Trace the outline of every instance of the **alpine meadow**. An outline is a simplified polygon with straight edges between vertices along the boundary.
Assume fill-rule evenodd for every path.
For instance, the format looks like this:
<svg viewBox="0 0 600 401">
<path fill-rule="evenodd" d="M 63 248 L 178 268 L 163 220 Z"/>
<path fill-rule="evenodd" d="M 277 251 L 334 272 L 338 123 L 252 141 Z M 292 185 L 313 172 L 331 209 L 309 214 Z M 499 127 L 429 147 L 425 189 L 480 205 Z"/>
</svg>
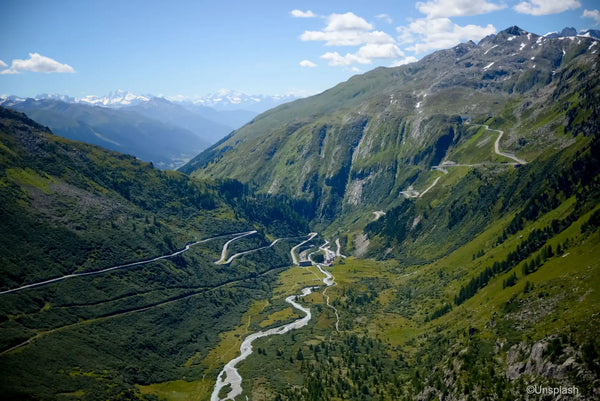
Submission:
<svg viewBox="0 0 600 401">
<path fill-rule="evenodd" d="M 116 92 L 105 98 L 50 95 L 0 97 L 0 400 L 330 401 L 598 400 L 600 395 L 600 31 L 569 28 L 543 36 L 514 25 L 392 66 L 378 66 L 310 96 L 261 96 L 227 91 L 199 100 Z M 294 9 L 291 17 L 330 23 L 323 31 L 305 31 L 302 45 L 323 36 L 329 47 L 339 40 L 335 17 L 358 24 L 352 13 L 323 16 Z M 0 86 L 22 73 L 35 54 L 28 60 L 0 61 Z M 368 52 L 352 54 L 327 53 L 320 58 L 345 68 Z M 27 73 L 73 72 L 51 60 Z M 365 21 L 360 35 L 384 42 L 386 35 Z M 416 5 L 433 22 L 431 7 L 457 1 L 434 0 Z M 476 0 L 498 13 L 508 6 Z M 509 9 L 526 15 L 524 6 L 538 3 L 526 1 Z M 300 66 L 315 70 L 323 67 L 305 59 Z M 583 17 L 600 19 L 600 15 L 586 9 Z M 85 74 L 83 62 L 71 79 Z M 294 73 L 282 71 L 276 82 Z"/>
</svg>

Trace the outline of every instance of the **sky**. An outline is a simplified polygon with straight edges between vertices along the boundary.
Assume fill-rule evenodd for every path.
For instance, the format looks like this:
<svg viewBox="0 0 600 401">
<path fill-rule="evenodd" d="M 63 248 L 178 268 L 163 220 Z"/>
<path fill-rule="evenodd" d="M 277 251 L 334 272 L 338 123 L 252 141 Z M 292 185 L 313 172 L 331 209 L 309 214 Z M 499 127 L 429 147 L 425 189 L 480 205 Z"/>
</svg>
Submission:
<svg viewBox="0 0 600 401">
<path fill-rule="evenodd" d="M 278 95 L 287 94 L 307 95 L 320 92 L 355 75 L 380 66 L 391 67 L 413 62 L 436 50 L 447 48 L 469 40 L 476 41 L 514 25 L 537 34 L 543 34 L 567 27 L 600 29 L 600 2 L 596 0 L 345 0 L 341 1 L 237 0 L 208 1 L 204 0 L 163 1 L 143 0 L 0 0 L 0 95 L 35 96 L 42 93 L 61 94 L 77 97 L 106 94 L 117 89 L 143 94 L 193 98 L 228 89 L 250 94 Z"/>
</svg>

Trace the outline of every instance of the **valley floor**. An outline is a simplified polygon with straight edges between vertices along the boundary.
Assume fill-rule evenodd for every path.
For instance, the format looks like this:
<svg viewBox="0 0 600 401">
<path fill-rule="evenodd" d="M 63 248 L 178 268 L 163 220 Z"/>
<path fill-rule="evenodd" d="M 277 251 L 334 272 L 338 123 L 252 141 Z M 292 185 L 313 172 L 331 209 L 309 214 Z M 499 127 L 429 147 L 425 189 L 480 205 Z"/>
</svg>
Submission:
<svg viewBox="0 0 600 401">
<path fill-rule="evenodd" d="M 519 243 L 518 235 L 499 246 L 493 243 L 501 230 L 493 228 L 446 257 L 426 266 L 403 267 L 396 262 L 338 258 L 331 270 L 337 284 L 306 296 L 301 300 L 314 314 L 306 327 L 281 335 L 257 339 L 254 343 L 255 352 L 237 366 L 243 381 L 243 391 L 237 399 L 268 400 L 326 400 L 359 399 L 371 400 L 426 399 L 443 394 L 448 400 L 461 399 L 469 395 L 475 399 L 539 399 L 527 393 L 529 386 L 576 389 L 580 399 L 596 399 L 599 390 L 595 362 L 589 351 L 599 335 L 600 298 L 596 290 L 600 284 L 600 233 L 584 234 L 581 229 L 591 212 L 551 241 L 554 248 L 568 239 L 569 245 L 551 257 L 535 272 L 523 274 L 521 264 L 497 277 L 467 301 L 457 306 L 453 301 L 460 283 L 480 266 L 502 258 Z M 207 374 L 196 380 L 159 383 L 138 388 L 145 394 L 155 394 L 170 400 L 206 400 L 210 398 L 212 377 L 225 362 L 234 358 L 247 334 L 287 324 L 301 317 L 283 301 L 306 286 L 313 286 L 328 278 L 328 273 L 319 266 L 289 268 L 280 274 L 278 284 L 270 298 L 255 301 L 234 330 L 220 334 L 221 342 L 203 361 L 193 357 L 188 364 L 205 364 Z M 524 230 L 529 231 L 566 211 L 557 210 Z M 476 257 L 479 249 L 485 249 L 484 256 Z M 512 275 L 516 277 L 513 284 L 506 284 Z"/>
</svg>

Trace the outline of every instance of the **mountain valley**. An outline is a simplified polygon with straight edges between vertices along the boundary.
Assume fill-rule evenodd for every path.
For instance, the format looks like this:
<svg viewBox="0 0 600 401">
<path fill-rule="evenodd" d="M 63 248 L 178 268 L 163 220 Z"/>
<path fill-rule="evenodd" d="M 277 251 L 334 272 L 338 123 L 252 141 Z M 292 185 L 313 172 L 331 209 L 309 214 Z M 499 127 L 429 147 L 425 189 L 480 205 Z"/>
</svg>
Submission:
<svg viewBox="0 0 600 401">
<path fill-rule="evenodd" d="M 282 104 L 249 119 L 248 123 L 233 131 L 211 111 L 156 98 L 112 108 L 46 99 L 18 101 L 0 107 L 0 332 L 0 399 L 240 400 L 481 400 L 598 399 L 600 392 L 600 46 L 593 30 L 584 35 L 569 30 L 541 37 L 513 26 L 492 36 L 433 53 L 414 63 L 360 74 L 320 94 Z M 160 145 L 136 155 L 125 132 Z M 198 136 L 196 127 L 206 123 L 212 146 Z"/>
</svg>

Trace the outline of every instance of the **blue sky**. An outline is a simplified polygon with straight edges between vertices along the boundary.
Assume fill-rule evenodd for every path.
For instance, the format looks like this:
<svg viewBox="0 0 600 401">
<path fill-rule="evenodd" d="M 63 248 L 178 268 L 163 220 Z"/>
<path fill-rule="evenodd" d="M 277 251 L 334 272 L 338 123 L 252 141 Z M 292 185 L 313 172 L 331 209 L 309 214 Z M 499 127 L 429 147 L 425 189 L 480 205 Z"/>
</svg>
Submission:
<svg viewBox="0 0 600 401">
<path fill-rule="evenodd" d="M 0 0 L 0 93 L 31 97 L 41 93 L 58 93 L 72 96 L 103 95 L 117 88 L 143 94 L 192 97 L 205 95 L 224 88 L 255 94 L 317 93 L 351 77 L 379 66 L 393 66 L 416 60 L 433 51 L 470 40 L 475 41 L 513 25 L 538 34 L 559 30 L 566 26 L 600 29 L 600 5 L 597 0 L 438 0 L 411 1 L 401 0 L 287 1 L 237 1 L 232 0 L 158 1 L 118 0 L 88 1 Z"/>
</svg>

